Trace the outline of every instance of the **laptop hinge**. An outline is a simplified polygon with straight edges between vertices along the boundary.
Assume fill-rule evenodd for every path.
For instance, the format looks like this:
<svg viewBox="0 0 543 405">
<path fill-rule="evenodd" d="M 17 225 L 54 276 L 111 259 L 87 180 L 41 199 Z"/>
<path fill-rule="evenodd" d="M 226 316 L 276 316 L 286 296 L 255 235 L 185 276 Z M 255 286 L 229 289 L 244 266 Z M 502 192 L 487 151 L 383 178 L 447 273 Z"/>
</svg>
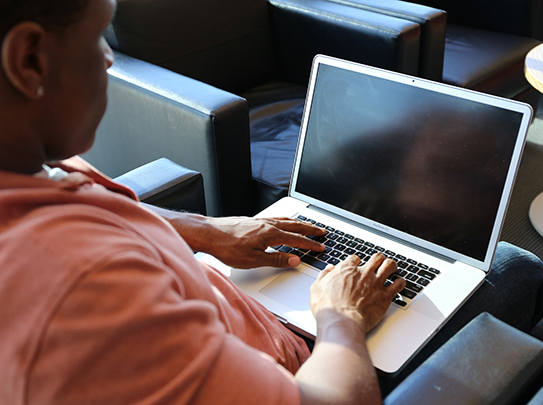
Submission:
<svg viewBox="0 0 543 405">
<path fill-rule="evenodd" d="M 354 221 L 314 205 L 310 204 L 307 208 L 332 217 L 361 229 L 374 233 L 385 238 L 421 252 L 452 264 L 453 264 L 457 261 L 450 257 L 437 253 L 425 248 L 412 243 L 408 242 L 397 237 L 389 234 L 378 229 L 372 228 L 363 224 Z"/>
</svg>

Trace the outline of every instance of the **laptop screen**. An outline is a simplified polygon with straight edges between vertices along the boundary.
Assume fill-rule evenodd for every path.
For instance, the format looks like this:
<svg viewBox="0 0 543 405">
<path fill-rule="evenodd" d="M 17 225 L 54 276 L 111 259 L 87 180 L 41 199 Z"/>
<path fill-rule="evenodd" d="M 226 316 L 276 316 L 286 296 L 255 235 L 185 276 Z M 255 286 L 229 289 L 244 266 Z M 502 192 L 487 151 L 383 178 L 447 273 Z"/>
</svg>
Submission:
<svg viewBox="0 0 543 405">
<path fill-rule="evenodd" d="M 297 164 L 293 191 L 383 225 L 480 261 L 485 261 L 511 164 L 523 113 L 425 88 L 421 86 L 321 64 L 318 69 L 308 112 L 306 107 L 301 158 Z"/>
</svg>

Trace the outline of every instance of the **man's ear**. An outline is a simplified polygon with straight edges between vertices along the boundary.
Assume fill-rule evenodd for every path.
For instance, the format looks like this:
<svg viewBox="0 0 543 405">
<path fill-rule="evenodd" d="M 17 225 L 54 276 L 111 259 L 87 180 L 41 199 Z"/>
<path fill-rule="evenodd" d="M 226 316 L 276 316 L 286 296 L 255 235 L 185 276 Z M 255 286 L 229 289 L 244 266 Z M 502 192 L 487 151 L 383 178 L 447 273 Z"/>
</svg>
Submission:
<svg viewBox="0 0 543 405">
<path fill-rule="evenodd" d="M 21 94 L 30 99 L 36 100 L 42 97 L 44 93 L 44 85 L 48 68 L 47 64 L 46 49 L 46 32 L 40 25 L 34 22 L 23 22 L 12 28 L 6 35 L 2 44 L 1 54 L 2 66 L 5 74 L 8 80 Z"/>
</svg>

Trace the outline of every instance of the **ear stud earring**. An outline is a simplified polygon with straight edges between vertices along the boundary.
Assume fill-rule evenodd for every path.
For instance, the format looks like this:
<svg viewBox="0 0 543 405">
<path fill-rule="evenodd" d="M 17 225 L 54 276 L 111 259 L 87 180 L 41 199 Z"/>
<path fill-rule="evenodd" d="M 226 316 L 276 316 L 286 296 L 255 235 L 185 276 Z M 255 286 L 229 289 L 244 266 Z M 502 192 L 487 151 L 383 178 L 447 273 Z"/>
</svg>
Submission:
<svg viewBox="0 0 543 405">
<path fill-rule="evenodd" d="M 38 86 L 37 90 L 36 88 L 36 93 L 39 99 L 40 98 L 44 95 L 44 88 L 42 86 Z"/>
</svg>

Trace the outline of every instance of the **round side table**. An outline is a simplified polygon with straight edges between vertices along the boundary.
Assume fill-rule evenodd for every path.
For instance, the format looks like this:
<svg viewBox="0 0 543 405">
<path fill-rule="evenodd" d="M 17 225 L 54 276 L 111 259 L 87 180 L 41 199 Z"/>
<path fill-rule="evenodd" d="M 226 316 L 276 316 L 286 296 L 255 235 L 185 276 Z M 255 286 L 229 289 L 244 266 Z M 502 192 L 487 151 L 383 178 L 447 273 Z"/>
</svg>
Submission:
<svg viewBox="0 0 543 405">
<path fill-rule="evenodd" d="M 525 76 L 528 82 L 536 89 L 543 94 L 543 44 L 541 44 L 532 49 L 526 56 L 525 65 Z M 539 234 L 543 237 L 543 193 L 540 193 L 533 201 L 529 210 L 529 217 L 532 224 Z"/>
</svg>

